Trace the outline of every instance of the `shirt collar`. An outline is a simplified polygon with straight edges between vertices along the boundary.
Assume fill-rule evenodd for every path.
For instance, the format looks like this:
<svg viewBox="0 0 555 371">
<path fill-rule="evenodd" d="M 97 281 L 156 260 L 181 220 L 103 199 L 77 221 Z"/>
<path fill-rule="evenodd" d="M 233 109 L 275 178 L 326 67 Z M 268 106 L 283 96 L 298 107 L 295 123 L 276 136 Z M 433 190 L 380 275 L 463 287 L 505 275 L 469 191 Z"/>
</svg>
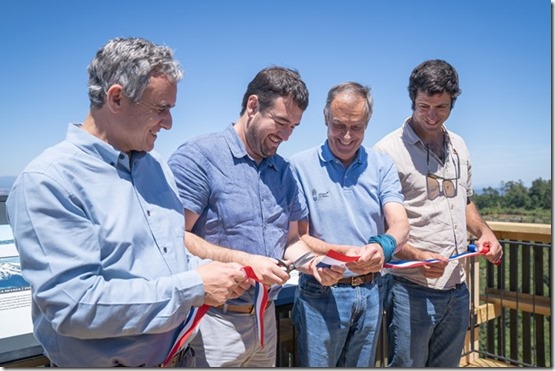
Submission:
<svg viewBox="0 0 555 371">
<path fill-rule="evenodd" d="M 405 120 L 405 121 L 403 125 L 403 136 L 407 138 L 411 145 L 412 144 L 416 144 L 417 142 L 421 142 L 421 140 L 410 125 L 409 123 L 411 119 L 411 117 L 410 117 Z"/>
<path fill-rule="evenodd" d="M 230 124 L 224 132 L 224 137 L 229 147 L 231 152 L 234 157 L 240 159 L 245 157 L 254 162 L 254 160 L 249 156 L 244 144 L 241 140 L 238 134 L 234 128 L 235 123 Z M 278 170 L 277 166 L 277 162 L 275 160 L 276 155 L 263 159 L 258 166 L 261 169 L 265 167 L 269 167 Z"/>
<path fill-rule="evenodd" d="M 403 125 L 403 136 L 408 140 L 410 144 L 415 144 L 420 141 L 425 148 L 425 145 L 420 138 L 414 131 L 412 127 L 411 127 L 409 123 L 412 117 L 408 117 L 405 121 Z M 448 131 L 443 124 L 442 128 L 447 148 L 451 148 L 452 144 L 450 136 Z"/>
<path fill-rule="evenodd" d="M 67 136 L 67 140 L 83 151 L 102 160 L 103 161 L 112 165 L 116 164 L 121 153 L 127 157 L 126 154 L 116 149 L 107 143 L 101 140 L 93 135 L 82 129 L 82 124 L 68 124 Z"/>
<path fill-rule="evenodd" d="M 329 147 L 329 145 L 327 138 L 323 145 L 319 149 L 319 156 L 322 162 L 326 162 L 337 161 L 342 162 L 334 156 Z M 367 159 L 368 155 L 363 145 L 361 145 L 358 150 L 356 156 L 351 165 L 358 163 L 364 163 Z"/>
</svg>

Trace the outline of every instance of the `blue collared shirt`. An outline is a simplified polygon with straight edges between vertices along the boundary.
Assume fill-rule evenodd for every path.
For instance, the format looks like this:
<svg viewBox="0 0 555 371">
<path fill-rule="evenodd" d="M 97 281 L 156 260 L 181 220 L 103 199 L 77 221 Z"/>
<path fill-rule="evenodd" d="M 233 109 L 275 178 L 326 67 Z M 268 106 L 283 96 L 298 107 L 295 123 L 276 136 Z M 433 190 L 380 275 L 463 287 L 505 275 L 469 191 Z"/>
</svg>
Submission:
<svg viewBox="0 0 555 371">
<path fill-rule="evenodd" d="M 30 283 L 32 292 L 32 313 L 35 335 L 51 361 L 60 366 L 75 366 L 109 367 L 118 363 L 129 366 L 151 366 L 161 363 L 168 353 L 191 306 L 201 306 L 204 299 L 204 289 L 199 274 L 193 270 L 202 261 L 188 253 L 183 245 L 184 229 L 183 211 L 171 172 L 157 153 L 136 152 L 130 157 L 84 131 L 77 125 L 69 125 L 65 140 L 45 151 L 29 164 L 16 181 L 7 200 L 8 215 L 21 261 L 24 278 Z"/>
<path fill-rule="evenodd" d="M 312 236 L 332 244 L 360 246 L 366 245 L 371 236 L 384 233 L 384 222 L 383 205 L 389 202 L 403 203 L 403 196 L 401 192 L 401 186 L 394 162 L 386 155 L 365 148 L 361 146 L 355 158 L 347 168 L 332 153 L 326 140 L 322 145 L 295 154 L 290 159 L 292 168 L 301 185 L 301 189 L 309 206 L 310 214 L 309 232 Z"/>
<path fill-rule="evenodd" d="M 170 157 L 168 163 L 175 176 L 183 207 L 199 215 L 192 232 L 208 241 L 217 245 L 273 258 L 282 258 L 288 237 L 289 222 L 306 219 L 308 212 L 288 163 L 278 154 L 262 160 L 259 165 L 249 157 L 245 148 L 231 124 L 223 132 L 201 136 L 183 144 Z M 237 299 L 229 302 L 241 304 L 253 301 L 253 288 L 242 296 L 242 300 Z"/>
</svg>

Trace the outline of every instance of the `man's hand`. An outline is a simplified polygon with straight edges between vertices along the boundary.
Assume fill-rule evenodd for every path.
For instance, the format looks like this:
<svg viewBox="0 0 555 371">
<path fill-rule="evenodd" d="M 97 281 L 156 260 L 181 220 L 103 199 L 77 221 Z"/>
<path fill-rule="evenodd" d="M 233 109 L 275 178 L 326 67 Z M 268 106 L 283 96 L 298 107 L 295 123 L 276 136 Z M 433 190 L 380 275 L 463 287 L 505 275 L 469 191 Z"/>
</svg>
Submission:
<svg viewBox="0 0 555 371">
<path fill-rule="evenodd" d="M 428 252 L 422 252 L 421 256 L 418 260 L 427 260 L 434 259 L 441 260 L 438 262 L 430 263 L 425 265 L 421 267 L 423 274 L 426 278 L 433 278 L 431 279 L 439 278 L 444 275 L 445 267 L 449 264 L 449 259 L 439 254 Z"/>
<path fill-rule="evenodd" d="M 484 255 L 488 261 L 494 264 L 500 264 L 503 255 L 503 251 L 502 247 L 493 233 L 491 234 L 483 234 L 477 242 L 477 246 L 481 252 L 484 246 L 489 246 L 489 251 Z"/>
<path fill-rule="evenodd" d="M 327 268 L 318 268 L 317 265 L 325 256 L 325 255 L 316 256 L 316 257 L 306 265 L 306 272 L 313 275 L 318 282 L 324 286 L 330 286 L 336 284 L 342 277 L 345 270 L 345 266 L 332 265 L 331 267 Z M 305 271 L 303 268 L 303 272 Z"/>
<path fill-rule="evenodd" d="M 278 265 L 278 261 L 275 259 L 267 257 L 261 255 L 257 255 L 251 254 L 246 261 L 247 265 L 251 267 L 258 278 L 265 286 L 269 287 L 275 284 L 281 285 L 285 284 L 290 277 L 289 274 L 284 271 L 281 266 Z"/>
<path fill-rule="evenodd" d="M 351 248 L 346 255 L 353 256 L 359 256 L 358 260 L 354 262 L 350 262 L 346 264 L 347 268 L 357 275 L 362 275 L 374 272 L 378 272 L 382 269 L 384 262 L 384 253 L 382 247 L 377 243 L 373 243 L 360 247 Z"/>
<path fill-rule="evenodd" d="M 243 270 L 241 265 L 237 263 L 225 263 L 214 261 L 212 262 L 199 266 L 195 269 L 199 274 L 203 283 L 205 292 L 205 299 L 204 304 L 215 306 L 223 305 L 228 299 L 238 297 L 253 284 Z"/>
</svg>

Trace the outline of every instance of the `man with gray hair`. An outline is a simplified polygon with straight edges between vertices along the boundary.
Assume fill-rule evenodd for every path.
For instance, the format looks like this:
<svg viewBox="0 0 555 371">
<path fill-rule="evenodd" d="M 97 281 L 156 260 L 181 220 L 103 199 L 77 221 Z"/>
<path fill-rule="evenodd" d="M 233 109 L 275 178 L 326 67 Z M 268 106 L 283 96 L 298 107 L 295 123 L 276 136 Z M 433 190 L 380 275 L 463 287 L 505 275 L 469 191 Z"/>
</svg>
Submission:
<svg viewBox="0 0 555 371">
<path fill-rule="evenodd" d="M 309 208 L 309 220 L 298 220 L 296 229 L 304 242 L 316 253 L 326 254 L 331 250 L 359 259 L 346 264 L 347 269 L 339 280 L 318 282 L 311 275 L 301 274 L 293 308 L 292 317 L 298 336 L 299 367 L 374 367 L 376 350 L 382 315 L 384 292 L 382 286 L 380 271 L 396 250 L 405 243 L 408 233 L 408 220 L 404 209 L 399 178 L 393 161 L 387 156 L 365 148 L 362 143 L 374 108 L 370 88 L 355 82 L 349 82 L 335 86 L 329 91 L 324 111 L 324 117 L 327 128 L 327 140 L 321 145 L 298 153 L 291 157 L 291 166 L 299 182 Z"/>
<path fill-rule="evenodd" d="M 170 359 L 170 354 L 192 308 L 221 305 L 229 298 L 242 294 L 251 284 L 239 264 L 203 261 L 191 255 L 184 247 L 184 225 L 183 210 L 171 172 L 163 159 L 152 148 L 161 129 L 169 130 L 172 125 L 171 109 L 176 103 L 177 85 L 184 74 L 170 49 L 140 38 L 117 38 L 110 41 L 97 52 L 89 67 L 90 112 L 82 124 L 69 124 L 65 140 L 46 150 L 30 163 L 17 179 L 7 199 L 8 216 L 20 256 L 23 276 L 31 285 L 34 334 L 54 366 L 67 367 L 160 366 L 173 365 L 190 366 L 194 364 L 193 352 L 186 345 Z"/>
</svg>

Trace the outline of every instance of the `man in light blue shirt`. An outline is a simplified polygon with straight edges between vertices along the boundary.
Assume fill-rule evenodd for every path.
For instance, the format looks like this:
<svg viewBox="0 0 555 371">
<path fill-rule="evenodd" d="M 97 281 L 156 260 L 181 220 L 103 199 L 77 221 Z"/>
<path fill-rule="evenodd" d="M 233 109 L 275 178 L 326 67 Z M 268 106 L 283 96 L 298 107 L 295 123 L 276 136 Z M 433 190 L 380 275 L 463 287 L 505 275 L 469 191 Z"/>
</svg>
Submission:
<svg viewBox="0 0 555 371">
<path fill-rule="evenodd" d="M 329 287 L 325 287 L 309 275 L 301 274 L 293 308 L 292 317 L 298 336 L 299 367 L 375 367 L 375 355 L 383 308 L 383 292 L 380 270 L 398 248 L 404 244 L 408 235 L 408 220 L 404 209 L 399 178 L 393 161 L 387 156 L 365 148 L 362 144 L 371 115 L 373 100 L 369 88 L 353 81 L 335 86 L 329 91 L 324 112 L 325 123 L 327 127 L 327 139 L 322 146 L 309 149 L 292 156 L 291 163 L 309 207 L 309 221 L 298 221 L 298 232 L 303 240 L 314 252 L 324 254 L 331 250 L 359 258 L 357 262 L 348 263 L 343 277 Z"/>
<path fill-rule="evenodd" d="M 289 222 L 306 219 L 308 211 L 288 164 L 277 152 L 279 145 L 290 137 L 294 128 L 300 124 L 303 112 L 308 104 L 308 90 L 296 71 L 281 67 L 269 67 L 259 72 L 249 84 L 244 95 L 239 119 L 222 132 L 200 136 L 183 144 L 170 156 L 169 165 L 175 175 L 185 213 L 188 250 L 201 257 L 222 261 L 233 261 L 252 267 L 259 279 L 267 286 L 283 285 L 289 277 L 276 260 L 283 258 L 285 249 L 291 258 L 309 250 L 297 237 L 288 241 Z M 264 316 L 264 347 L 259 343 L 254 310 L 254 288 L 237 299 L 226 302 L 223 306 L 210 309 L 200 326 L 199 335 L 192 341 L 198 367 L 275 367 L 277 335 L 275 307 L 271 299 Z M 313 269 L 311 273 L 319 279 L 335 275 L 331 269 Z"/>
<path fill-rule="evenodd" d="M 90 113 L 82 124 L 69 126 L 65 140 L 46 150 L 30 163 L 17 179 L 7 199 L 8 216 L 21 261 L 23 277 L 31 284 L 34 334 L 54 366 L 66 367 L 159 366 L 169 354 L 191 308 L 203 305 L 220 305 L 229 297 L 241 294 L 249 284 L 239 264 L 201 261 L 183 248 L 184 222 L 182 208 L 171 171 L 153 148 L 160 129 L 170 130 L 172 123 L 171 109 L 176 103 L 177 84 L 182 77 L 182 71 L 171 50 L 140 38 L 116 39 L 110 41 L 98 51 L 89 68 Z M 187 347 L 172 359 L 174 365 L 192 365 L 192 353 Z"/>
</svg>

